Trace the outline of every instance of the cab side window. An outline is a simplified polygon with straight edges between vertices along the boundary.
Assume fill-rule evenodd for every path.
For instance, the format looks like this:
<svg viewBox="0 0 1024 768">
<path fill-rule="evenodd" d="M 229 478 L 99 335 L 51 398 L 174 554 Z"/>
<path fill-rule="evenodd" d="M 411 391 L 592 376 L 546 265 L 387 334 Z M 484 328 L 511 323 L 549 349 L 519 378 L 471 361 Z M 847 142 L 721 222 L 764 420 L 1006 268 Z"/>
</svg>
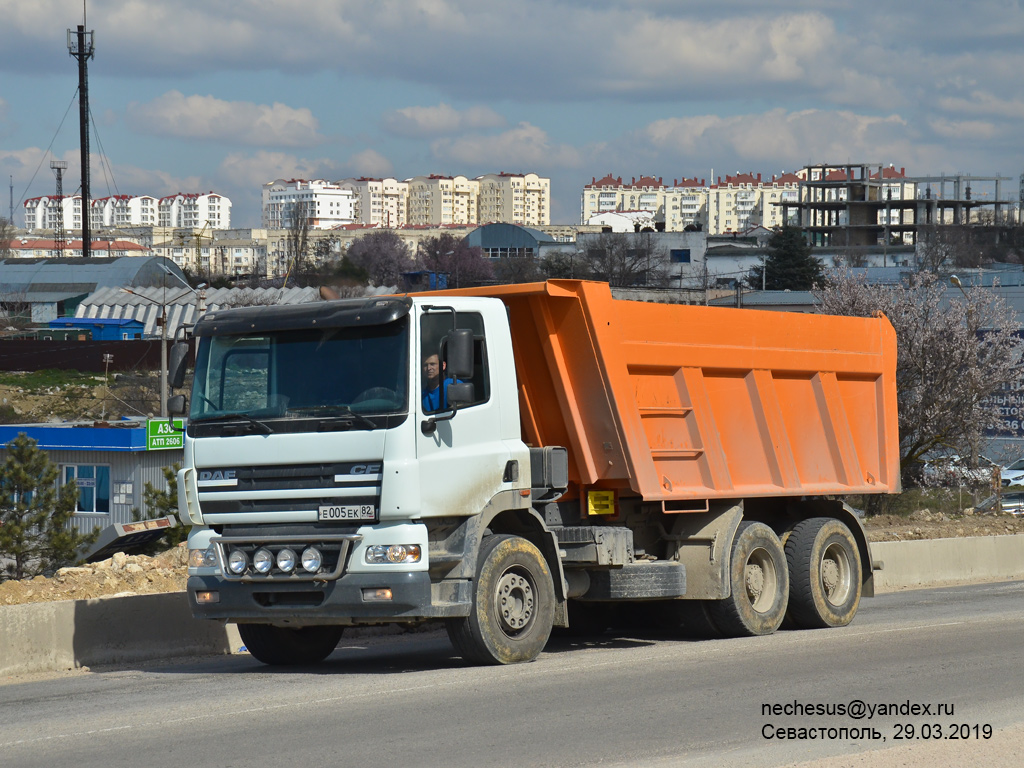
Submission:
<svg viewBox="0 0 1024 768">
<path fill-rule="evenodd" d="M 474 360 L 473 375 L 468 378 L 456 378 L 448 374 L 445 336 L 453 327 L 452 312 L 438 310 L 422 314 L 421 322 L 421 342 L 420 358 L 422 410 L 427 414 L 449 409 L 447 390 L 451 384 L 457 382 L 472 385 L 473 393 L 470 403 L 459 405 L 461 409 L 487 402 L 490 396 L 483 319 L 478 313 L 458 313 L 455 322 L 458 328 L 469 329 L 473 332 Z"/>
</svg>

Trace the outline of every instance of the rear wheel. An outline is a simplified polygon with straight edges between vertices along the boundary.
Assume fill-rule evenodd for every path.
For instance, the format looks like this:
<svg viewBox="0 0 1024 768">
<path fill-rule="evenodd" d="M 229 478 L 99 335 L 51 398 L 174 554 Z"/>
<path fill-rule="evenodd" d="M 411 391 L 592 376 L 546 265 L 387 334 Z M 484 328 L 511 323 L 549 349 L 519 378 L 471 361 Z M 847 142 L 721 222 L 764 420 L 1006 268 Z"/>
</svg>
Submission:
<svg viewBox="0 0 1024 768">
<path fill-rule="evenodd" d="M 537 547 L 524 538 L 507 535 L 493 535 L 484 539 L 481 548 L 470 616 L 447 620 L 446 626 L 449 636 L 458 653 L 468 661 L 483 664 L 507 664 L 534 660 L 546 646 L 552 630 L 555 598 L 552 577 L 547 564 Z"/>
<path fill-rule="evenodd" d="M 732 545 L 729 572 L 731 594 L 727 599 L 710 602 L 708 612 L 714 624 L 725 636 L 750 636 L 771 634 L 780 626 L 786 613 L 789 594 L 789 581 L 785 555 L 781 542 L 772 529 L 760 522 L 745 521 L 740 524 Z"/>
<path fill-rule="evenodd" d="M 858 609 L 862 591 L 862 566 L 856 541 L 847 526 L 837 519 L 820 517 L 803 520 L 794 527 L 787 539 L 785 551 L 789 569 L 790 591 L 788 618 L 797 626 L 803 628 L 822 628 L 846 626 L 852 621 Z"/>
<path fill-rule="evenodd" d="M 297 628 L 286 628 L 263 624 L 239 624 L 238 629 L 240 637 L 251 655 L 264 664 L 273 665 L 297 665 L 314 664 L 324 660 L 336 647 L 343 633 L 343 628 L 335 626 L 316 626 Z"/>
</svg>

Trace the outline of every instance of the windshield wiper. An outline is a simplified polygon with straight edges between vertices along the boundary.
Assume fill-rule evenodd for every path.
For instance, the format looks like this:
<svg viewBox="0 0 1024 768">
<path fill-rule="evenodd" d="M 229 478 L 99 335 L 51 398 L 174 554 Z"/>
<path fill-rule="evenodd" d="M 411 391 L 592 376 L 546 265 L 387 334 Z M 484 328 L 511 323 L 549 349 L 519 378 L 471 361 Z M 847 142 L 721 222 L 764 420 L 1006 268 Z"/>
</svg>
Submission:
<svg viewBox="0 0 1024 768">
<path fill-rule="evenodd" d="M 333 416 L 342 417 L 349 421 L 353 421 L 360 426 L 369 429 L 376 429 L 378 425 L 375 422 L 363 415 L 352 411 L 350 407 L 340 404 L 326 404 L 323 405 L 289 408 L 287 412 L 290 413 L 307 414 L 317 416 Z"/>
<path fill-rule="evenodd" d="M 244 412 L 237 412 L 193 419 L 192 421 L 198 423 L 209 423 L 232 420 L 244 420 L 255 426 L 265 434 L 273 434 L 274 430 L 264 422 L 259 420 Z"/>
</svg>

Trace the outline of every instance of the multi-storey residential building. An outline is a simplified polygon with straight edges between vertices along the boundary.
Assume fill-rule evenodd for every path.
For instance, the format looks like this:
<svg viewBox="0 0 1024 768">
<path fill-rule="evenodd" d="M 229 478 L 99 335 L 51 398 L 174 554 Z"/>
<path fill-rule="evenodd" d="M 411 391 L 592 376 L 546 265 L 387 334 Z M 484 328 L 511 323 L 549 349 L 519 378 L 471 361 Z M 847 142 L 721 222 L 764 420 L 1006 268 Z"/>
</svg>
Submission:
<svg viewBox="0 0 1024 768">
<path fill-rule="evenodd" d="M 194 234 L 182 233 L 179 237 L 156 244 L 152 247 L 153 254 L 169 259 L 189 273 L 204 275 L 219 275 L 235 277 L 257 274 L 261 277 L 265 276 L 266 252 L 266 241 L 253 239 L 208 239 Z"/>
<path fill-rule="evenodd" d="M 357 196 L 353 191 L 338 184 L 320 179 L 313 180 L 295 179 L 278 179 L 263 185 L 262 196 L 262 218 L 264 227 L 275 229 L 289 228 L 296 220 L 297 215 L 304 216 L 311 229 L 329 229 L 357 221 Z"/>
<path fill-rule="evenodd" d="M 610 174 L 599 180 L 595 178 L 583 190 L 581 210 L 583 222 L 593 221 L 598 214 L 614 211 L 619 213 L 646 212 L 652 216 L 658 227 L 671 232 L 697 228 L 713 235 L 743 231 L 756 223 L 770 227 L 782 224 L 782 210 L 776 205 L 784 200 L 799 201 L 799 180 L 795 174 L 786 174 L 766 180 L 752 174 L 736 174 L 709 184 L 698 178 L 674 180 L 671 186 L 665 184 L 662 178 L 650 176 L 633 177 L 628 184 Z"/>
<path fill-rule="evenodd" d="M 746 173 L 720 178 L 708 188 L 708 233 L 713 235 L 734 233 L 744 231 L 759 224 L 770 228 L 780 226 L 784 223 L 781 202 L 799 200 L 800 178 L 794 174 L 786 174 L 766 180 L 759 174 Z"/>
<path fill-rule="evenodd" d="M 355 222 L 363 225 L 396 228 L 405 226 L 408 222 L 409 200 L 409 182 L 390 178 L 381 179 L 363 177 L 345 179 L 337 183 L 341 188 L 351 190 L 356 196 Z"/>
<path fill-rule="evenodd" d="M 480 181 L 475 179 L 468 179 L 464 176 L 450 176 L 431 175 L 414 177 L 408 181 L 409 188 L 408 205 L 408 224 L 421 226 L 463 224 L 475 224 L 478 220 Z"/>
<path fill-rule="evenodd" d="M 221 195 L 212 192 L 201 194 L 180 194 L 159 199 L 148 195 L 120 195 L 90 200 L 90 227 L 101 228 L 153 227 L 158 226 L 176 227 L 207 226 L 220 229 L 230 227 L 231 200 Z M 42 229 L 56 231 L 62 218 L 65 232 L 80 231 L 82 224 L 82 199 L 80 195 L 59 197 L 46 196 L 25 200 L 24 209 L 25 230 L 32 231 Z"/>
<path fill-rule="evenodd" d="M 586 222 L 599 213 L 612 212 L 644 211 L 656 216 L 665 213 L 665 186 L 661 178 L 642 176 L 638 179 L 634 176 L 629 184 L 624 184 L 621 177 L 613 177 L 609 174 L 600 180 L 592 179 L 592 183 L 585 186 L 582 199 L 582 222 Z"/>
<path fill-rule="evenodd" d="M 482 223 L 499 222 L 518 224 L 525 226 L 538 226 L 550 224 L 550 180 L 531 173 L 520 175 L 504 173 L 482 175 L 477 178 L 480 188 L 478 221 Z"/>
<path fill-rule="evenodd" d="M 184 228 L 201 228 L 205 226 L 215 229 L 230 228 L 231 201 L 227 198 L 212 192 L 208 193 L 179 193 L 161 198 L 158 203 L 158 226 L 164 226 Z"/>
<path fill-rule="evenodd" d="M 151 196 L 116 195 L 90 201 L 91 211 L 90 225 L 94 228 L 145 227 L 157 226 L 158 221 L 158 199 Z"/>
</svg>

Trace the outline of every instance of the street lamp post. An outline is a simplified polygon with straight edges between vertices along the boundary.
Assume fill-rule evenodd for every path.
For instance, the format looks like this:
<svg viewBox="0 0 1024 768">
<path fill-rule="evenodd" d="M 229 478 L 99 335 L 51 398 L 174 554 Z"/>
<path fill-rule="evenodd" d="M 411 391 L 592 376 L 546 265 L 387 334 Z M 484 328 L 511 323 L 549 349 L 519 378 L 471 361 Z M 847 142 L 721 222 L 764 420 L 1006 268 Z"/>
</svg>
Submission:
<svg viewBox="0 0 1024 768">
<path fill-rule="evenodd" d="M 157 301 L 124 286 L 120 290 L 161 307 L 161 313 L 156 320 L 161 329 L 160 341 L 161 358 L 159 404 L 161 418 L 167 418 L 168 385 L 167 312 L 168 303 Z M 190 291 L 197 296 L 197 314 L 205 313 L 205 293 L 206 283 L 202 283 L 197 290 L 165 267 L 161 267 L 165 273 L 176 278 Z"/>
</svg>

